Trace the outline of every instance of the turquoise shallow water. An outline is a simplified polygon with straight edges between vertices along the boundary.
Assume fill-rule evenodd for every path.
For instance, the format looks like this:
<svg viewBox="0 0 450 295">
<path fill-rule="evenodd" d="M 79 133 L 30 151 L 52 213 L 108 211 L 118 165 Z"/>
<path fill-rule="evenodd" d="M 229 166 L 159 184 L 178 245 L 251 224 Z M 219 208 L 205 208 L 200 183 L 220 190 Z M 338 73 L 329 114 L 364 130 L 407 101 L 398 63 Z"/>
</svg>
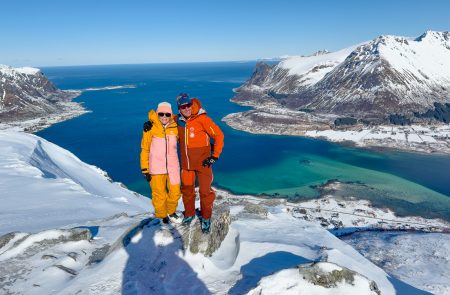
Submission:
<svg viewBox="0 0 450 295">
<path fill-rule="evenodd" d="M 359 192 L 359 197 L 373 198 L 409 213 L 421 213 L 425 205 L 427 213 L 439 210 L 440 214 L 450 219 L 450 174 L 449 169 L 450 157 L 443 156 L 393 152 L 377 152 L 345 147 L 320 140 L 296 137 L 249 134 L 231 129 L 219 120 L 227 114 L 248 109 L 228 102 L 233 95 L 232 89 L 237 87 L 251 75 L 255 63 L 229 63 L 218 63 L 96 66 L 45 68 L 44 73 L 61 89 L 78 89 L 133 84 L 137 88 L 85 92 L 75 100 L 82 102 L 92 112 L 65 122 L 59 123 L 37 134 L 73 152 L 84 161 L 106 170 L 114 180 L 122 182 L 130 188 L 145 195 L 151 194 L 148 185 L 140 176 L 139 159 L 142 124 L 146 119 L 148 110 L 155 107 L 162 99 L 174 103 L 174 97 L 180 92 L 187 92 L 200 98 L 209 114 L 222 128 L 226 136 L 224 151 L 214 170 L 215 174 L 214 184 L 237 193 L 280 195 L 299 198 L 309 198 L 317 195 L 317 191 L 310 187 L 334 179 L 367 184 L 368 192 Z"/>
</svg>

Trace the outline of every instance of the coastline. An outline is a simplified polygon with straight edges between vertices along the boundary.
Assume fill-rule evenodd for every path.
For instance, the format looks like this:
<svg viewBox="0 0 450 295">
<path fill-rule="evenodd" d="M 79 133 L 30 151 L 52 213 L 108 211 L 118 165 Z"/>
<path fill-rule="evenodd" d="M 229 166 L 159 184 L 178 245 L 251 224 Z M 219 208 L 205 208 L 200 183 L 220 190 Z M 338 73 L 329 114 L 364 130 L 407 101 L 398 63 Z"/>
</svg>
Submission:
<svg viewBox="0 0 450 295">
<path fill-rule="evenodd" d="M 214 188 L 219 197 L 218 199 L 219 203 L 226 202 L 234 205 L 251 203 L 274 207 L 284 205 L 293 217 L 319 224 L 322 228 L 326 229 L 337 237 L 347 236 L 357 232 L 388 231 L 423 232 L 424 233 L 442 233 L 446 234 L 450 233 L 450 222 L 440 218 L 427 218 L 419 216 L 397 216 L 394 210 L 387 207 L 383 207 L 375 206 L 370 200 L 351 198 L 342 198 L 337 195 L 331 194 L 323 194 L 318 198 L 303 201 L 293 202 L 285 198 L 272 198 L 263 196 L 247 195 L 249 194 L 241 195 L 235 194 L 223 189 Z M 257 207 L 252 209 L 258 211 Z"/>
<path fill-rule="evenodd" d="M 71 101 L 82 94 L 82 91 L 72 90 L 62 90 L 64 100 L 55 103 L 60 112 L 47 114 L 42 116 L 38 116 L 33 118 L 28 118 L 5 122 L 0 122 L 0 130 L 7 130 L 20 131 L 30 133 L 34 133 L 40 131 L 49 127 L 54 124 L 58 123 L 83 115 L 83 114 L 91 112 L 83 107 L 81 103 Z"/>
<path fill-rule="evenodd" d="M 245 102 L 231 101 L 244 106 L 254 107 L 248 111 L 228 114 L 221 120 L 234 129 L 255 134 L 267 134 L 276 135 L 299 136 L 324 140 L 354 147 L 381 150 L 385 149 L 426 154 L 430 153 L 448 155 L 450 154 L 450 125 L 439 124 L 433 125 L 417 125 L 403 126 L 391 125 L 365 126 L 361 124 L 344 127 L 333 127 L 334 115 L 315 115 L 306 112 L 290 110 L 275 103 L 266 103 L 262 105 Z"/>
</svg>

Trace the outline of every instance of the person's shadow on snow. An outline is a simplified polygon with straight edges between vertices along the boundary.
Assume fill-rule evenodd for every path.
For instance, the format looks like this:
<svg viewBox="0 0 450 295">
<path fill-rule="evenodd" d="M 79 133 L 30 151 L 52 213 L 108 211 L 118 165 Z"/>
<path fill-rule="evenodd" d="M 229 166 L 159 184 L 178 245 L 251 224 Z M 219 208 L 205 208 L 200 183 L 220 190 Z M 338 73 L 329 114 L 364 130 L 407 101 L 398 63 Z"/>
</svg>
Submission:
<svg viewBox="0 0 450 295">
<path fill-rule="evenodd" d="M 160 224 L 154 225 L 155 220 L 151 218 L 144 220 L 124 237 L 122 243 L 129 257 L 123 273 L 122 288 L 122 294 L 126 295 L 133 294 L 211 294 L 203 282 L 197 277 L 197 273 L 179 256 L 184 250 L 182 237 L 175 227 L 163 229 Z"/>
</svg>

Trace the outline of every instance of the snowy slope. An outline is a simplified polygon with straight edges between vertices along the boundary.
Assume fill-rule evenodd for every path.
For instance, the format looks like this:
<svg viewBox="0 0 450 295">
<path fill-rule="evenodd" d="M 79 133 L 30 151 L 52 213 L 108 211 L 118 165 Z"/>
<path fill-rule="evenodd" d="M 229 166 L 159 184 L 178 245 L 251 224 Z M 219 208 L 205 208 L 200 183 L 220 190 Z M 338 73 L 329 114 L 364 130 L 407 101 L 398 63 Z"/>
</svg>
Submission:
<svg viewBox="0 0 450 295">
<path fill-rule="evenodd" d="M 328 73 L 345 60 L 345 58 L 359 45 L 355 45 L 336 52 L 319 51 L 309 56 L 287 56 L 282 58 L 281 62 L 274 67 L 269 71 L 266 70 L 262 71 L 258 69 L 258 65 L 253 76 L 261 76 L 261 79 L 251 79 L 238 89 L 238 91 L 247 90 L 247 91 L 268 92 L 278 95 L 287 95 L 301 92 L 308 87 L 313 85 L 322 79 Z M 264 65 L 262 62 L 259 65 Z"/>
<path fill-rule="evenodd" d="M 298 79 L 299 84 L 306 86 L 313 85 L 319 81 L 328 73 L 334 69 L 338 65 L 344 61 L 347 56 L 360 45 L 355 45 L 335 52 L 321 51 L 310 56 L 291 56 L 281 61 L 278 65 L 279 68 L 288 70 L 288 75 L 296 75 L 301 78 Z"/>
<path fill-rule="evenodd" d="M 408 284 L 400 283 L 317 223 L 294 217 L 288 204 L 284 201 L 260 199 L 249 196 L 235 196 L 219 191 L 216 203 L 229 206 L 232 220 L 228 234 L 218 250 L 208 257 L 183 246 L 185 226 L 162 227 L 153 219 L 149 200 L 109 181 L 98 168 L 85 164 L 69 152 L 36 136 L 12 131 L 0 131 L 0 256 L 0 292 L 16 294 L 250 294 L 287 294 L 296 290 L 304 290 L 306 294 L 378 294 L 394 294 Z M 320 262 L 319 267 L 329 272 L 345 268 L 358 273 L 348 279 L 341 279 L 332 287 L 313 286 L 298 273 L 296 267 L 300 265 L 304 268 L 315 262 Z M 199 226 L 196 219 L 190 228 Z M 410 290 L 421 291 L 409 286 Z M 275 278 L 280 284 L 273 284 Z"/>
<path fill-rule="evenodd" d="M 32 232 L 65 226 L 71 224 L 109 216 L 122 212 L 133 214 L 149 211 L 151 206 L 149 200 L 139 196 L 115 183 L 110 182 L 105 176 L 104 172 L 97 168 L 84 163 L 71 153 L 43 139 L 33 135 L 23 133 L 7 131 L 0 131 L 0 197 L 1 201 L 0 218 L 0 235 L 14 231 L 23 231 Z"/>
<path fill-rule="evenodd" d="M 410 281 L 414 281 L 413 285 L 422 287 L 435 294 L 450 294 L 450 284 L 447 282 L 450 277 L 450 241 L 450 235 L 433 233 L 432 234 L 410 233 L 406 234 L 402 232 L 380 232 L 378 233 L 361 233 L 353 235 L 348 238 L 348 242 L 372 261 L 390 273 L 395 273 L 401 280 Z"/>
</svg>

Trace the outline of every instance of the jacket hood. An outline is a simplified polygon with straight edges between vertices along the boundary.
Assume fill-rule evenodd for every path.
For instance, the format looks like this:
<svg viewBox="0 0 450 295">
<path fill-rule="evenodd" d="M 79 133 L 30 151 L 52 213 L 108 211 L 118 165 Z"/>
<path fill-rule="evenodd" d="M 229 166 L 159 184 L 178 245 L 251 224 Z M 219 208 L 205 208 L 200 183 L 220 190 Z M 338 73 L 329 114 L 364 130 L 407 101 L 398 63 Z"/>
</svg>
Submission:
<svg viewBox="0 0 450 295">
<path fill-rule="evenodd" d="M 197 115 L 202 108 L 202 106 L 200 100 L 197 98 L 192 98 L 192 115 Z"/>
</svg>

